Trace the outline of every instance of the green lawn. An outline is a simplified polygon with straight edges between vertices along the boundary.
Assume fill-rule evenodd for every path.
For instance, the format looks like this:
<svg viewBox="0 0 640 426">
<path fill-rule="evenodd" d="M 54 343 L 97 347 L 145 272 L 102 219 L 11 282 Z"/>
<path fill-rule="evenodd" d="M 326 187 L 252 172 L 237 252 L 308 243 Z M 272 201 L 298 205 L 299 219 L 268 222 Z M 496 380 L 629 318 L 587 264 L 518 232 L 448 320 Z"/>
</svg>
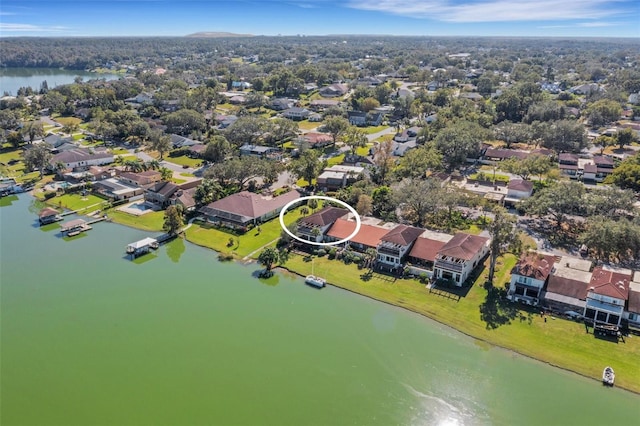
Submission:
<svg viewBox="0 0 640 426">
<path fill-rule="evenodd" d="M 327 165 L 330 167 L 334 165 L 341 164 L 344 160 L 345 154 L 341 154 L 341 155 L 333 157 L 330 157 L 327 161 Z"/>
<path fill-rule="evenodd" d="M 316 128 L 322 124 L 323 123 L 314 122 L 310 122 L 306 120 L 303 121 L 299 122 L 298 121 L 298 125 L 299 129 L 308 131 Z"/>
<path fill-rule="evenodd" d="M 107 213 L 109 218 L 114 222 L 139 229 L 150 231 L 162 231 L 164 220 L 164 211 L 153 212 L 149 212 L 139 216 L 134 215 L 113 209 Z"/>
<path fill-rule="evenodd" d="M 181 184 L 187 182 L 187 180 L 185 179 L 181 179 L 173 177 L 171 178 L 171 182 L 172 182 L 176 184 Z"/>
<path fill-rule="evenodd" d="M 471 179 L 478 179 L 478 177 L 483 177 L 483 180 L 486 180 L 493 181 L 494 177 L 493 170 L 487 171 L 484 170 L 479 173 L 476 173 L 469 175 L 470 180 Z M 509 182 L 510 178 L 509 176 L 498 173 L 495 174 L 495 181 Z"/>
<path fill-rule="evenodd" d="M 507 255 L 499 266 L 495 281 L 495 289 L 489 291 L 482 285 L 486 277 L 487 269 L 481 274 L 465 296 L 458 300 L 431 293 L 415 279 L 395 279 L 375 273 L 367 282 L 360 278 L 367 270 L 359 270 L 354 264 L 346 265 L 342 262 L 325 258 L 314 258 L 315 273 L 325 278 L 332 284 L 424 315 L 446 324 L 450 324 L 464 333 L 489 342 L 596 379 L 600 379 L 603 366 L 614 365 L 617 373 L 616 385 L 638 392 L 640 387 L 640 338 L 633 336 L 618 344 L 596 338 L 591 334 L 586 334 L 584 325 L 576 322 L 548 317 L 547 323 L 536 313 L 518 310 L 517 306 L 490 296 L 510 278 L 509 272 L 516 262 L 515 256 Z M 311 273 L 311 262 L 305 262 L 301 255 L 292 255 L 285 268 L 304 276 Z"/>
<path fill-rule="evenodd" d="M 4 176 L 13 177 L 17 178 L 24 174 L 24 164 L 22 161 L 22 149 L 14 149 L 12 148 L 4 152 L 0 153 L 0 174 Z"/>
<path fill-rule="evenodd" d="M 185 155 L 175 156 L 170 154 L 164 158 L 167 161 L 176 164 L 184 166 L 185 165 L 194 168 L 198 167 L 202 163 L 202 159 L 196 159 L 189 157 Z"/>
<path fill-rule="evenodd" d="M 69 125 L 80 125 L 81 122 L 82 124 L 82 120 L 78 118 L 74 117 L 58 117 L 53 119 L 57 122 L 58 122 L 64 126 Z"/>
<path fill-rule="evenodd" d="M 372 134 L 377 133 L 384 130 L 388 128 L 390 126 L 383 125 L 379 125 L 381 126 L 377 126 L 362 128 L 362 130 L 367 134 Z"/>
<path fill-rule="evenodd" d="M 119 147 L 115 147 L 117 148 L 111 148 L 110 151 L 112 153 L 115 155 L 129 155 L 129 151 L 127 149 Z"/>
<path fill-rule="evenodd" d="M 261 225 L 259 232 L 256 227 L 239 236 L 230 232 L 221 229 L 217 229 L 208 224 L 200 222 L 195 222 L 186 232 L 186 236 L 187 240 L 199 245 L 213 249 L 221 253 L 228 253 L 241 258 L 246 256 L 279 238 L 282 229 L 279 222 L 278 218 L 274 219 Z M 299 208 L 290 210 L 285 216 L 284 220 L 287 225 L 297 220 L 300 216 Z M 234 238 L 235 242 L 232 247 L 227 246 L 230 237 Z M 259 252 L 251 256 L 257 259 Z"/>
<path fill-rule="evenodd" d="M 49 205 L 74 211 L 91 207 L 89 210 L 97 210 L 102 208 L 102 204 L 107 200 L 93 195 L 88 195 L 84 197 L 80 194 L 75 193 L 71 194 L 66 194 L 52 198 L 46 201 Z M 89 214 L 89 211 L 85 212 Z"/>
</svg>

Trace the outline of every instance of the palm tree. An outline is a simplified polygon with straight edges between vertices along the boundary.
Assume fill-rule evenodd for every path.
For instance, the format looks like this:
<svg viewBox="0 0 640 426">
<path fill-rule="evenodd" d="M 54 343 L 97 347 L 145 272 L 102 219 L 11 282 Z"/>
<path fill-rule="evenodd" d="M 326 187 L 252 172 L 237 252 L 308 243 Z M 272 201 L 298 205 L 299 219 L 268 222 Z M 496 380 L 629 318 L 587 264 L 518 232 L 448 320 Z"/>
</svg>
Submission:
<svg viewBox="0 0 640 426">
<path fill-rule="evenodd" d="M 173 175 L 173 171 L 165 167 L 160 168 L 161 178 L 164 181 L 169 181 L 172 179 Z"/>
<path fill-rule="evenodd" d="M 371 269 L 373 265 L 377 256 L 377 252 L 376 249 L 372 248 L 368 248 L 365 252 L 365 265 Z"/>
<path fill-rule="evenodd" d="M 146 164 L 147 169 L 150 170 L 157 170 L 161 168 L 161 166 L 159 161 L 155 159 L 148 161 Z"/>
</svg>

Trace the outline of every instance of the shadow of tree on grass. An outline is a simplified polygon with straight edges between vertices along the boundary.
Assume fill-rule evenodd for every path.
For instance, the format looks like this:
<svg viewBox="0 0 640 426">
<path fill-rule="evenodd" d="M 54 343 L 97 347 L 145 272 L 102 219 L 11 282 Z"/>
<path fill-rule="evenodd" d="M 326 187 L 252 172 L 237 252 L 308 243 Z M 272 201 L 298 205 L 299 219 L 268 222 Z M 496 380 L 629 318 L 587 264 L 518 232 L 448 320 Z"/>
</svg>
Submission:
<svg viewBox="0 0 640 426">
<path fill-rule="evenodd" d="M 487 329 L 495 329 L 503 325 L 510 324 L 512 320 L 519 316 L 522 322 L 527 317 L 520 313 L 516 306 L 506 299 L 506 290 L 497 288 L 488 283 L 484 286 L 487 291 L 487 295 L 485 301 L 479 307 L 481 316 L 481 320 L 485 322 Z"/>
</svg>

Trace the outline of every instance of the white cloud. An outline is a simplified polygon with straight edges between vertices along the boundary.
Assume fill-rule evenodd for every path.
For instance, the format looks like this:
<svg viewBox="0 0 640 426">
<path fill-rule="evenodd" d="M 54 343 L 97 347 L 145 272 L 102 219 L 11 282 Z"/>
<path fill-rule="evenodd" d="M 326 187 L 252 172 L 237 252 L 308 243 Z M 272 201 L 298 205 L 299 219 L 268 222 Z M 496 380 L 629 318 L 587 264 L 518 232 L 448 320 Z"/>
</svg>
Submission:
<svg viewBox="0 0 640 426">
<path fill-rule="evenodd" d="M 70 30 L 68 27 L 58 26 L 40 26 L 31 24 L 13 23 L 0 23 L 0 31 L 5 32 L 62 32 Z"/>
<path fill-rule="evenodd" d="M 457 2 L 449 0 L 349 0 L 346 6 L 357 9 L 377 11 L 418 18 L 430 18 L 450 22 L 490 22 L 513 21 L 545 21 L 591 19 L 597 19 L 625 12 L 622 8 L 616 6 L 616 4 L 626 3 L 626 0 L 510 0 L 482 0 L 478 1 L 464 0 Z"/>
</svg>

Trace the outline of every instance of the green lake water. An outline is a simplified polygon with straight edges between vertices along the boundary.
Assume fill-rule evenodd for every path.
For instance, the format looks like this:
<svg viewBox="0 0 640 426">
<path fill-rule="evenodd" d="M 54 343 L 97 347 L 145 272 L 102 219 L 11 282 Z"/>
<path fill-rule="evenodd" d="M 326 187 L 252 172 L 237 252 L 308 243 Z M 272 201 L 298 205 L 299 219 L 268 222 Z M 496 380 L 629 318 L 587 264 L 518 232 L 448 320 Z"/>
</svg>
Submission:
<svg viewBox="0 0 640 426">
<path fill-rule="evenodd" d="M 53 68 L 0 68 L 0 95 L 6 92 L 12 95 L 17 95 L 19 87 L 32 87 L 35 91 L 39 91 L 42 83 L 45 79 L 50 89 L 60 85 L 73 83 L 76 77 L 81 77 L 86 81 L 92 79 L 103 79 L 110 80 L 119 78 L 120 76 L 116 74 L 104 73 L 98 73 L 80 70 L 69 70 Z"/>
<path fill-rule="evenodd" d="M 57 226 L 35 227 L 37 209 L 26 193 L 0 206 L 1 364 L 0 369 L 1 425 L 449 425 L 634 425 L 640 416 L 640 397 L 499 349 L 491 348 L 426 318 L 331 287 L 319 291 L 304 285 L 301 279 L 280 274 L 266 282 L 253 277 L 257 266 L 218 262 L 214 252 L 177 240 L 134 262 L 124 258 L 125 245 L 151 234 L 109 223 L 99 223 L 82 238 L 60 239 Z"/>
</svg>

